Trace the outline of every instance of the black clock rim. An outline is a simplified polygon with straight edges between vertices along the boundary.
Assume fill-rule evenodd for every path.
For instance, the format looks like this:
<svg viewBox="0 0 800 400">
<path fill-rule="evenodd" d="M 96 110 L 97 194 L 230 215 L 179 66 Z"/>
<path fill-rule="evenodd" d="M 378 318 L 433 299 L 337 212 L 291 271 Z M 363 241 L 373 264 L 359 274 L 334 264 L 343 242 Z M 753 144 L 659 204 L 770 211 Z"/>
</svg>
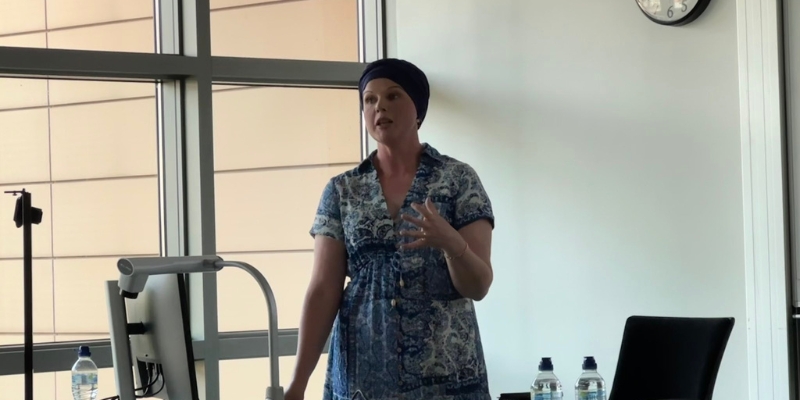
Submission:
<svg viewBox="0 0 800 400">
<path fill-rule="evenodd" d="M 660 25 L 669 26 L 682 26 L 690 23 L 696 20 L 705 10 L 708 6 L 711 0 L 698 0 L 697 4 L 686 16 L 681 19 L 673 21 L 663 21 L 655 18 L 650 15 L 644 11 L 637 0 L 634 0 L 642 13 L 650 20 Z"/>
</svg>

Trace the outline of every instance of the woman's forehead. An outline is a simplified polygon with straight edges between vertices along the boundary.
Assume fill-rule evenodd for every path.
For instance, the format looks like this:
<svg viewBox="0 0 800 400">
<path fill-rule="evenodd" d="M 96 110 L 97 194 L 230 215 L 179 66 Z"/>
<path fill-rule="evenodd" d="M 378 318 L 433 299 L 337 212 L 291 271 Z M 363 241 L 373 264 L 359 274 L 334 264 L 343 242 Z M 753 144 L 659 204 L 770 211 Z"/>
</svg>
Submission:
<svg viewBox="0 0 800 400">
<path fill-rule="evenodd" d="M 367 84 L 364 91 L 366 92 L 373 91 L 379 91 L 386 90 L 392 88 L 403 88 L 399 84 L 387 78 L 375 78 L 377 79 L 370 80 Z"/>
</svg>

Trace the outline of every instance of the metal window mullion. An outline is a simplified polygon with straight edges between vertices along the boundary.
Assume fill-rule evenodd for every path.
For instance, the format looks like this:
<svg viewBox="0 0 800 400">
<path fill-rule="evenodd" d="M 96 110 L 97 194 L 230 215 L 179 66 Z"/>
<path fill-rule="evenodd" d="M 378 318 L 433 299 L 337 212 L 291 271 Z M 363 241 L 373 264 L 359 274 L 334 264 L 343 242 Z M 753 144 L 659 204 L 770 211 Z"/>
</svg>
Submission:
<svg viewBox="0 0 800 400">
<path fill-rule="evenodd" d="M 183 133 L 185 201 L 186 243 L 185 254 L 190 255 L 207 255 L 216 254 L 214 168 L 212 102 L 212 81 L 210 9 L 209 0 L 182 0 L 180 9 L 182 13 L 181 48 L 183 55 L 193 57 L 197 62 L 197 72 L 182 82 L 183 112 Z M 219 338 L 217 314 L 217 278 L 215 273 L 202 274 L 190 274 L 189 279 L 190 309 L 190 321 L 193 340 L 203 342 L 204 361 L 197 365 L 199 391 L 205 400 L 219 400 L 220 395 L 219 372 Z"/>
<path fill-rule="evenodd" d="M 185 139 L 187 255 L 207 255 L 216 253 L 214 170 L 213 153 L 211 90 L 210 67 L 208 72 L 186 80 L 184 84 L 185 114 Z M 217 276 L 213 273 L 206 274 L 191 274 L 189 282 L 190 289 L 191 325 L 193 338 L 203 340 L 205 344 L 206 354 L 202 368 L 206 400 L 219 400 L 219 351 L 217 309 Z"/>
<path fill-rule="evenodd" d="M 185 135 L 184 139 L 185 157 L 185 181 L 187 244 L 187 255 L 204 255 L 215 254 L 215 233 L 213 139 L 211 135 L 211 81 L 208 75 L 204 78 L 190 78 L 184 82 L 185 115 L 184 119 Z M 217 277 L 215 273 L 191 274 L 189 278 L 191 323 L 192 336 L 194 340 L 203 340 L 205 344 L 205 360 L 203 365 L 198 365 L 198 373 L 202 372 L 204 378 L 198 377 L 198 382 L 205 381 L 205 400 L 219 400 L 219 352 L 217 307 Z"/>
<path fill-rule="evenodd" d="M 69 371 L 75 362 L 76 356 L 76 348 L 80 345 L 88 345 L 91 349 L 93 361 L 101 368 L 113 366 L 110 340 L 97 340 L 95 341 L 69 342 L 41 343 L 35 345 L 33 360 L 34 370 L 37 374 L 47 372 Z M 22 374 L 24 370 L 23 362 L 23 346 L 0 347 L 0 376 Z"/>
<path fill-rule="evenodd" d="M 383 45 L 382 50 L 382 57 L 397 57 L 397 30 L 396 26 L 397 0 L 380 0 L 382 3 L 382 11 L 381 9 L 383 24 L 380 33 Z"/>
<path fill-rule="evenodd" d="M 243 84 L 266 84 L 270 85 L 356 88 L 361 73 L 365 67 L 364 63 L 354 62 L 302 60 L 266 59 L 215 56 L 211 58 L 212 66 L 212 80 L 216 83 Z"/>
<path fill-rule="evenodd" d="M 383 49 L 384 48 L 382 31 L 384 23 L 383 18 L 384 0 L 359 0 L 359 5 L 360 35 L 359 33 L 360 62 L 367 63 L 384 58 Z"/>
<path fill-rule="evenodd" d="M 194 74 L 198 64 L 194 59 L 177 55 L 142 53 L 52 49 L 0 47 L 0 75 L 18 75 L 30 77 L 82 77 L 143 80 L 144 79 L 177 79 Z"/>
<path fill-rule="evenodd" d="M 360 0 L 360 36 L 359 34 L 360 41 L 359 45 L 361 56 L 360 61 L 366 63 L 385 58 L 385 47 L 384 43 L 385 31 L 385 0 Z M 360 119 L 361 129 L 361 153 L 362 159 L 365 159 L 373 150 L 377 148 L 377 144 L 368 133 L 362 119 Z"/>
<path fill-rule="evenodd" d="M 268 344 L 270 331 L 265 330 L 258 331 L 234 332 L 224 332 L 220 334 L 220 359 L 225 360 L 270 357 Z M 298 329 L 294 328 L 292 329 L 280 329 L 278 332 L 278 348 L 279 356 L 292 356 L 296 355 L 298 342 Z M 331 340 L 327 340 L 323 349 L 323 353 L 328 353 Z M 203 354 L 201 348 L 195 344 L 195 349 L 199 350 L 197 354 Z"/>
<path fill-rule="evenodd" d="M 181 80 L 174 80 L 157 83 L 157 91 L 159 135 L 159 166 L 161 229 L 161 256 L 181 256 L 186 254 L 183 166 L 183 134 L 182 123 L 184 106 L 182 101 Z M 180 54 L 180 24 L 179 5 L 177 0 L 161 0 L 155 2 L 156 11 L 157 37 L 156 44 L 157 52 L 165 54 Z"/>
<path fill-rule="evenodd" d="M 92 357 L 99 368 L 113 368 L 111 345 L 109 340 L 95 340 L 77 343 L 73 342 L 44 343 L 38 344 L 34 353 L 34 367 L 37 373 L 69 371 L 75 361 L 75 348 L 79 345 L 89 345 L 92 351 Z M 267 345 L 270 333 L 264 329 L 260 331 L 234 332 L 220 333 L 220 346 L 219 357 L 223 360 L 227 360 L 269 357 L 269 349 Z M 6 346 L 0 348 L 0 376 L 22 374 L 24 369 L 22 361 L 24 350 L 22 346 Z M 288 356 L 296 354 L 298 339 L 298 329 L 282 329 L 277 332 L 279 337 L 278 350 L 280 356 Z M 195 360 L 201 361 L 206 357 L 205 340 L 194 340 L 193 345 Z M 329 344 L 327 342 L 323 351 L 327 353 Z"/>
<path fill-rule="evenodd" d="M 177 256 L 186 254 L 186 239 L 185 224 L 182 140 L 182 119 L 181 84 L 179 80 L 160 83 L 158 89 L 159 141 L 159 166 L 161 229 L 161 256 Z"/>
</svg>

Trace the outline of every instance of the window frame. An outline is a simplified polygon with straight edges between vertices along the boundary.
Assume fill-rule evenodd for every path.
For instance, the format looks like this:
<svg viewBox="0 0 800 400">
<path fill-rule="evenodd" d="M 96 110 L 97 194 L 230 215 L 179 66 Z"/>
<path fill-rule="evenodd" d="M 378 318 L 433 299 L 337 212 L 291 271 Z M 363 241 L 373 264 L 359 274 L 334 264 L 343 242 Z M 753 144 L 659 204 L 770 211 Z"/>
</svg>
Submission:
<svg viewBox="0 0 800 400">
<path fill-rule="evenodd" d="M 10 47 L 0 47 L 0 76 L 40 78 L 91 78 L 111 80 L 133 80 L 157 83 L 160 240 L 160 253 L 165 256 L 216 254 L 214 182 L 213 112 L 201 112 L 212 109 L 212 84 L 230 84 L 357 89 L 359 77 L 367 62 L 385 57 L 385 18 L 386 0 L 353 0 L 358 12 L 359 62 L 273 59 L 211 56 L 210 0 L 154 0 L 155 53 L 138 53 Z M 199 389 L 207 400 L 219 400 L 219 360 L 268 357 L 268 331 L 218 332 L 217 309 L 217 280 L 215 274 L 190 274 L 188 278 L 191 329 L 197 366 Z M 74 363 L 74 342 L 34 343 L 34 368 L 37 373 L 69 371 Z M 24 345 L 0 346 L 0 376 L 23 374 Z M 100 369 L 113 367 L 110 340 L 80 342 L 92 346 L 94 360 Z M 296 355 L 297 328 L 278 331 L 280 356 Z M 366 157 L 373 146 L 361 121 L 361 156 Z"/>
</svg>

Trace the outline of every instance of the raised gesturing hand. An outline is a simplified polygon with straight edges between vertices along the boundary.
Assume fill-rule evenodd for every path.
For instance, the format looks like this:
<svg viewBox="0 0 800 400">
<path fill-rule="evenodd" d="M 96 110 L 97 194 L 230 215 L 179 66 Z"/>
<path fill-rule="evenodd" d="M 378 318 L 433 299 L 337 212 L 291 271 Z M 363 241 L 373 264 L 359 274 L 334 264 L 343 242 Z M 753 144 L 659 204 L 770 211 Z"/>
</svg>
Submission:
<svg viewBox="0 0 800 400">
<path fill-rule="evenodd" d="M 414 249 L 424 247 L 438 248 L 450 254 L 460 251 L 461 248 L 465 246 L 464 240 L 461 236 L 439 213 L 434 203 L 428 197 L 424 204 L 414 203 L 410 206 L 420 214 L 419 218 L 403 213 L 402 218 L 418 227 L 416 230 L 405 230 L 400 232 L 401 235 L 417 239 L 409 243 L 401 245 L 402 249 Z"/>
</svg>

